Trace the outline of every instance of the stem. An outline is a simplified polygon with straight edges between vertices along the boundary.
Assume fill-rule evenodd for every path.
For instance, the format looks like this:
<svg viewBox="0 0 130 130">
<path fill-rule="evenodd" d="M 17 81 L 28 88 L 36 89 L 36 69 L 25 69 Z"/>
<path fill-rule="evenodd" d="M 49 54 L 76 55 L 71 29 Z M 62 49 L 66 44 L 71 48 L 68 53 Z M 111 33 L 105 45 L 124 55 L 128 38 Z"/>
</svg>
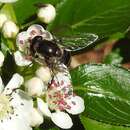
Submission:
<svg viewBox="0 0 130 130">
<path fill-rule="evenodd" d="M 37 19 L 35 20 L 25 24 L 20 27 L 20 30 L 22 30 L 27 27 L 37 22 L 39 20 Z"/>
</svg>

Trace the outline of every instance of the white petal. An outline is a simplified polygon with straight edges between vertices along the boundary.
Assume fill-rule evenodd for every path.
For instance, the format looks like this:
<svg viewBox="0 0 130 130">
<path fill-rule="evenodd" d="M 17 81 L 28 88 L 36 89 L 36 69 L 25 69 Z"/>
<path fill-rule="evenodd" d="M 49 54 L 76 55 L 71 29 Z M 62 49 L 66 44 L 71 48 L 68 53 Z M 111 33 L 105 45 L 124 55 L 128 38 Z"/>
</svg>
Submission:
<svg viewBox="0 0 130 130">
<path fill-rule="evenodd" d="M 42 112 L 42 114 L 46 116 L 51 117 L 51 112 L 48 107 L 48 104 L 43 101 L 42 99 L 38 98 L 37 99 L 38 110 Z"/>
<path fill-rule="evenodd" d="M 53 112 L 51 118 L 54 123 L 58 126 L 63 129 L 67 129 L 71 128 L 73 124 L 72 121 L 72 120 L 68 114 L 64 112 L 55 112 L 54 114 Z"/>
<path fill-rule="evenodd" d="M 42 80 L 37 77 L 34 77 L 30 79 L 31 80 L 26 81 L 25 86 L 27 91 L 30 96 L 41 96 L 44 92 L 46 90 L 46 86 L 43 84 Z"/>
<path fill-rule="evenodd" d="M 38 14 L 37 14 L 39 19 L 43 22 L 48 24 L 49 23 L 53 21 L 56 15 L 56 11 L 54 6 L 50 4 L 46 4 L 46 6 L 39 9 Z"/>
<path fill-rule="evenodd" d="M 2 122 L 0 122 L 0 127 L 1 129 L 0 130 L 31 130 L 33 129 L 29 126 L 28 122 L 27 124 L 25 119 L 22 119 L 24 118 L 20 116 L 18 117 L 15 116 L 10 119 L 6 120 L 5 120 Z"/>
<path fill-rule="evenodd" d="M 14 54 L 14 58 L 17 65 L 20 66 L 27 66 L 31 64 L 33 62 L 30 60 L 25 59 L 25 57 L 20 51 L 16 51 Z"/>
<path fill-rule="evenodd" d="M 41 68 L 37 69 L 36 74 L 43 82 L 48 83 L 51 78 L 51 73 L 49 68 L 47 67 L 39 67 Z"/>
<path fill-rule="evenodd" d="M 0 68 L 3 64 L 4 60 L 4 56 L 2 52 L 0 50 Z"/>
<path fill-rule="evenodd" d="M 0 2 L 5 3 L 10 3 L 18 1 L 16 0 L 0 0 Z"/>
<path fill-rule="evenodd" d="M 32 119 L 31 118 L 30 113 L 32 112 L 33 108 L 33 102 L 32 98 L 29 97 L 25 92 L 21 90 L 18 90 L 12 94 L 12 98 L 14 99 L 11 100 L 11 104 L 15 109 L 15 113 L 17 113 L 17 114 L 22 116 L 25 121 L 29 124 L 31 124 Z"/>
<path fill-rule="evenodd" d="M 14 113 L 10 115 L 11 117 L 11 119 L 7 118 L 2 121 L 4 122 L 0 122 L 0 126 L 3 128 L 0 130 L 32 130 L 32 128 L 30 126 L 31 119 L 30 118 L 30 113 L 32 112 L 33 106 L 33 102 L 31 98 L 27 96 L 27 93 L 26 95 L 23 91 L 19 90 L 15 91 L 17 92 L 12 93 L 12 100 L 10 101 L 10 105 L 13 106 L 14 110 Z M 17 117 L 16 115 L 17 113 Z"/>
<path fill-rule="evenodd" d="M 71 107 L 70 109 L 66 109 L 67 112 L 72 114 L 75 115 L 80 113 L 84 111 L 85 108 L 84 101 L 81 97 L 77 96 L 75 96 L 71 98 L 67 100 L 66 100 L 68 105 L 72 106 Z"/>
<path fill-rule="evenodd" d="M 4 89 L 4 87 L 3 82 L 1 76 L 0 79 L 0 92 L 1 94 Z"/>
<path fill-rule="evenodd" d="M 30 115 L 32 120 L 30 125 L 33 127 L 35 127 L 41 125 L 43 122 L 43 117 L 41 113 L 42 112 L 40 112 L 35 108 L 34 108 Z"/>
<path fill-rule="evenodd" d="M 14 74 L 9 82 L 6 86 L 3 93 L 5 94 L 9 94 L 12 93 L 13 90 L 19 88 L 22 84 L 24 80 L 23 77 L 16 73 L 17 74 Z"/>
<path fill-rule="evenodd" d="M 47 31 L 44 31 L 41 36 L 44 38 L 42 39 L 49 40 L 53 40 L 53 37 L 51 33 Z"/>
<path fill-rule="evenodd" d="M 31 39 L 38 35 L 42 35 L 42 34 L 45 30 L 44 29 L 41 25 L 35 24 L 33 25 L 32 25 L 28 28 L 27 32 L 29 35 Z"/>
<path fill-rule="evenodd" d="M 24 51 L 28 48 L 30 44 L 28 40 L 29 40 L 29 36 L 27 32 L 25 31 L 22 32 L 17 35 L 16 42 L 16 44 L 20 51 Z"/>
</svg>

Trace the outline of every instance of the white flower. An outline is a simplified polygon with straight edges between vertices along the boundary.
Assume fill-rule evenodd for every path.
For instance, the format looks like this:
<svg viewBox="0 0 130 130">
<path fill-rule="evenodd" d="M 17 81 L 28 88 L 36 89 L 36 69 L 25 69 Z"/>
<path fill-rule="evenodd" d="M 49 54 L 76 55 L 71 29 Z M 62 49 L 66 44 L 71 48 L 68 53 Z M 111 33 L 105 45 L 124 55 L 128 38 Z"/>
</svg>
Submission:
<svg viewBox="0 0 130 130">
<path fill-rule="evenodd" d="M 51 78 L 51 73 L 49 68 L 47 67 L 39 67 L 41 68 L 37 69 L 36 74 L 36 76 L 40 78 L 40 80 L 41 78 L 43 82 L 47 84 L 50 80 Z"/>
<path fill-rule="evenodd" d="M 26 59 L 26 58 L 20 51 L 16 51 L 14 54 L 14 58 L 17 65 L 20 66 L 26 66 L 31 64 L 32 63 L 31 60 Z"/>
<path fill-rule="evenodd" d="M 31 80 L 26 81 L 25 85 L 27 93 L 31 96 L 41 96 L 46 89 L 46 88 L 43 82 L 42 83 L 42 79 L 41 81 L 38 77 L 34 77 L 30 79 Z"/>
<path fill-rule="evenodd" d="M 27 31 L 20 32 L 17 36 L 16 41 L 17 46 L 20 52 L 22 52 L 22 54 L 21 54 L 17 52 L 14 56 L 15 56 L 15 60 L 17 65 L 22 66 L 28 65 L 28 63 L 30 63 L 32 59 L 32 53 L 30 48 L 32 39 L 37 36 L 42 36 L 43 39 L 48 40 L 52 40 L 53 38 L 53 37 L 50 32 L 49 32 L 45 30 L 44 29 L 41 25 L 35 24 L 31 26 L 27 29 Z M 18 58 L 19 57 L 21 58 Z"/>
<path fill-rule="evenodd" d="M 18 1 L 16 0 L 0 0 L 0 3 L 12 3 Z"/>
<path fill-rule="evenodd" d="M 56 13 L 55 7 L 53 5 L 49 4 L 45 4 L 45 7 L 43 7 L 38 10 L 38 14 L 37 14 L 39 19 L 43 22 L 47 24 L 51 22 L 55 19 Z"/>
<path fill-rule="evenodd" d="M 51 118 L 54 123 L 61 128 L 66 129 L 67 129 L 71 128 L 73 124 L 71 119 L 69 115 L 69 114 L 65 113 L 67 112 L 74 115 L 79 114 L 84 111 L 85 107 L 84 105 L 84 101 L 81 97 L 77 96 L 73 93 L 73 89 L 72 87 L 70 78 L 69 73 L 67 74 L 59 72 L 54 78 L 51 82 L 49 86 L 48 87 L 47 91 L 45 93 L 45 100 L 41 99 L 42 98 L 37 98 L 38 109 L 42 112 L 42 114 L 46 116 Z M 54 112 L 51 112 L 52 111 Z"/>
<path fill-rule="evenodd" d="M 0 50 L 0 68 L 3 64 L 4 60 L 4 56 L 2 52 Z"/>
<path fill-rule="evenodd" d="M 0 29 L 1 29 L 4 23 L 7 19 L 7 17 L 4 13 L 0 13 Z"/>
<path fill-rule="evenodd" d="M 19 28 L 18 27 L 13 21 L 9 20 L 7 20 L 3 25 L 2 32 L 5 38 L 15 38 L 18 32 L 19 32 Z"/>
<path fill-rule="evenodd" d="M 23 82 L 23 77 L 22 77 L 18 74 L 14 74 L 12 78 L 6 86 L 5 89 L 3 85 L 2 81 L 1 79 L 0 86 L 1 89 L 0 94 L 0 130 L 32 130 L 31 126 L 30 128 L 31 123 L 30 114 L 33 110 L 33 102 L 31 98 L 26 95 L 23 91 L 18 89 L 21 85 Z"/>
<path fill-rule="evenodd" d="M 42 124 L 44 120 L 42 114 L 41 116 L 41 112 L 35 108 L 33 108 L 33 110 L 30 114 L 31 118 L 30 116 L 31 120 L 31 126 L 33 127 L 37 127 L 41 124 Z"/>
</svg>

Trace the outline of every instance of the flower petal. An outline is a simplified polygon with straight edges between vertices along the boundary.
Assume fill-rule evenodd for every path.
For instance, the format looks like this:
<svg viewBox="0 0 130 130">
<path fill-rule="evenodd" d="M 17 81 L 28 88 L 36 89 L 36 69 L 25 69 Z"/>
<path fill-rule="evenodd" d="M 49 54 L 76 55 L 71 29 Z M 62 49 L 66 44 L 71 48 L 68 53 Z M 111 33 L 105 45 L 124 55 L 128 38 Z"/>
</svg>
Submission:
<svg viewBox="0 0 130 130">
<path fill-rule="evenodd" d="M 16 41 L 17 47 L 18 47 L 20 51 L 24 51 L 28 48 L 30 43 L 29 43 L 28 39 L 29 41 L 29 36 L 27 32 L 25 31 L 22 32 L 17 35 L 17 37 Z"/>
<path fill-rule="evenodd" d="M 2 52 L 0 50 L 0 68 L 3 64 L 4 60 L 4 56 Z"/>
<path fill-rule="evenodd" d="M 43 121 L 43 117 L 41 113 L 42 112 L 40 112 L 35 108 L 34 107 L 30 115 L 32 120 L 31 119 L 31 124 L 29 124 L 33 127 L 34 127 L 38 126 L 43 123 L 44 119 Z"/>
<path fill-rule="evenodd" d="M 31 98 L 24 92 L 21 90 L 16 90 L 16 92 L 13 92 L 11 95 L 12 100 L 10 100 L 10 104 L 13 108 L 13 110 L 14 110 L 12 114 L 10 114 L 8 118 L 3 119 L 3 122 L 0 122 L 0 126 L 3 128 L 0 130 L 9 130 L 7 129 L 12 130 L 32 130 L 31 126 L 30 128 L 31 118 L 30 113 L 32 112 L 33 108 L 33 102 Z"/>
<path fill-rule="evenodd" d="M 16 73 L 17 74 L 14 74 L 9 82 L 6 86 L 3 93 L 6 94 L 11 94 L 13 90 L 19 88 L 22 84 L 24 80 L 23 77 Z"/>
<path fill-rule="evenodd" d="M 60 111 L 53 113 L 52 114 L 51 118 L 54 123 L 58 126 L 63 129 L 67 129 L 71 128 L 73 124 L 72 121 L 72 120 L 68 114 L 64 112 L 58 112 Z"/>
<path fill-rule="evenodd" d="M 41 36 L 44 38 L 42 39 L 49 40 L 53 40 L 53 37 L 51 33 L 47 31 L 44 31 Z"/>
<path fill-rule="evenodd" d="M 84 111 L 85 108 L 84 101 L 81 97 L 77 96 L 75 96 L 71 98 L 66 100 L 67 104 L 72 107 L 68 109 L 66 109 L 67 112 L 72 114 L 75 115 L 80 113 Z"/>
<path fill-rule="evenodd" d="M 51 117 L 51 112 L 48 107 L 48 104 L 43 101 L 42 99 L 38 98 L 37 99 L 38 110 L 42 112 L 42 114 L 46 116 Z"/>
<path fill-rule="evenodd" d="M 31 124 L 32 119 L 31 118 L 30 114 L 33 110 L 33 102 L 32 98 L 28 96 L 25 92 L 21 90 L 17 90 L 17 91 L 11 94 L 12 98 L 11 102 L 10 102 L 13 107 L 15 108 L 14 115 L 15 117 L 16 112 L 19 116 L 21 115 L 24 120 L 29 124 Z"/>
<path fill-rule="evenodd" d="M 25 83 L 25 86 L 29 95 L 32 96 L 42 96 L 40 95 L 44 94 L 45 89 L 46 91 L 46 86 L 43 84 L 42 80 L 37 77 L 34 77 L 32 78 Z"/>
<path fill-rule="evenodd" d="M 31 60 L 27 60 L 23 54 L 19 51 L 16 51 L 14 54 L 14 58 L 17 65 L 20 66 L 27 66 L 31 64 L 33 62 Z"/>
<path fill-rule="evenodd" d="M 30 38 L 31 39 L 38 35 L 42 35 L 42 34 L 45 30 L 44 29 L 41 25 L 35 24 L 33 25 L 32 25 L 28 28 L 27 32 Z"/>
<path fill-rule="evenodd" d="M 51 78 L 51 73 L 49 68 L 47 67 L 40 67 L 38 70 L 37 68 L 36 75 L 37 76 L 45 83 L 48 84 L 48 83 Z"/>
</svg>

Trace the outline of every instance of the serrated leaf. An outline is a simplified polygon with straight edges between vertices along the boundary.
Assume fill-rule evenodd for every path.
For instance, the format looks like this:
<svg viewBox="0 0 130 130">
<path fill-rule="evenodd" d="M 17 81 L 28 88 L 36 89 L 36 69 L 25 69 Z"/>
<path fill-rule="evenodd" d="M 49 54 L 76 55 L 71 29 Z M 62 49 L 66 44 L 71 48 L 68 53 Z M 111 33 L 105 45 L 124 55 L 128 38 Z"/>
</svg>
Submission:
<svg viewBox="0 0 130 130">
<path fill-rule="evenodd" d="M 83 116 L 80 116 L 81 121 L 84 126 L 85 130 L 130 130 L 130 128 L 122 127 L 124 126 L 116 126 L 110 125 L 95 121 L 95 120 L 90 119 Z"/>
<path fill-rule="evenodd" d="M 62 34 L 70 33 L 71 31 L 84 32 L 96 34 L 100 36 L 100 38 L 105 37 L 106 37 L 117 32 L 125 32 L 128 27 L 129 27 L 130 23 L 130 15 L 129 17 L 130 11 L 130 4 L 129 0 L 81 0 L 64 0 L 60 6 L 58 6 L 57 11 L 58 12 L 57 16 L 55 20 L 49 28 L 51 31 L 55 32 L 60 35 Z"/>
<path fill-rule="evenodd" d="M 73 85 L 77 93 L 84 98 L 86 108 L 84 113 L 83 114 L 84 116 L 89 117 L 98 121 L 99 121 L 110 124 L 124 126 L 130 126 L 130 72 L 125 69 L 110 65 L 82 65 L 77 68 L 71 71 L 72 81 L 73 81 Z"/>
<path fill-rule="evenodd" d="M 62 42 L 60 44 L 65 48 L 71 51 L 78 51 L 87 47 L 95 42 L 98 38 L 98 36 L 94 34 L 88 33 L 78 33 L 80 34 L 76 34 L 66 37 L 62 37 Z"/>
</svg>

